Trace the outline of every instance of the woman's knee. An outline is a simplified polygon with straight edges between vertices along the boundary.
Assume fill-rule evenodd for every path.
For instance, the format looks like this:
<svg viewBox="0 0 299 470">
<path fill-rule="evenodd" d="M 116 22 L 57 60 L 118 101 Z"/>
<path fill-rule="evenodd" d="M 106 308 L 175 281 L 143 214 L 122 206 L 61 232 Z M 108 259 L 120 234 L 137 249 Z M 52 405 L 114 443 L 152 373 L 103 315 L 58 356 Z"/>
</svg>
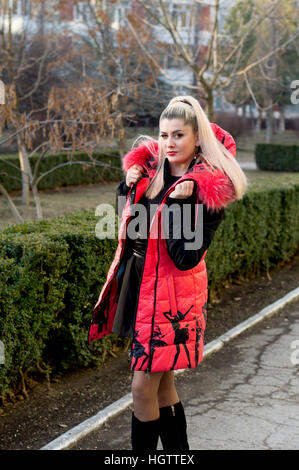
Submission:
<svg viewBox="0 0 299 470">
<path fill-rule="evenodd" d="M 143 401 L 145 402 L 153 400 L 157 398 L 158 389 L 161 376 L 155 376 L 151 373 L 149 377 L 144 374 L 146 373 L 139 371 L 134 372 L 134 376 L 131 389 L 132 391 L 133 400 Z"/>
<path fill-rule="evenodd" d="M 167 406 L 176 403 L 178 400 L 178 395 L 175 386 L 174 374 L 173 371 L 168 371 L 170 372 L 165 372 L 161 380 L 158 391 L 158 399 L 160 407 Z"/>
<path fill-rule="evenodd" d="M 145 385 L 141 383 L 134 383 L 136 384 L 132 384 L 132 393 L 133 401 L 145 401 L 145 402 L 151 399 L 153 395 L 150 388 Z"/>
</svg>

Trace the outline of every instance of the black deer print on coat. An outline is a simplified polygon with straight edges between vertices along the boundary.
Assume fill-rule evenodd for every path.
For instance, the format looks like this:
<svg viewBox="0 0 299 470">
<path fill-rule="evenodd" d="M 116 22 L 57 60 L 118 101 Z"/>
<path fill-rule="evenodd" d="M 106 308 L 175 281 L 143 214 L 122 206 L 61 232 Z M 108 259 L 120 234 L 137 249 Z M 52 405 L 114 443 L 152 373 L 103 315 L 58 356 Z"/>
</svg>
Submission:
<svg viewBox="0 0 299 470">
<path fill-rule="evenodd" d="M 153 354 L 156 347 L 165 346 L 168 344 L 160 338 L 165 336 L 164 334 L 163 336 L 159 326 L 155 324 L 154 328 L 153 337 L 151 343 L 151 350 L 152 354 Z"/>
<path fill-rule="evenodd" d="M 135 331 L 132 343 L 132 356 L 134 357 L 135 361 L 133 365 L 132 366 L 132 370 L 135 370 L 135 368 L 137 364 L 139 358 L 144 356 L 144 359 L 141 365 L 141 369 L 145 362 L 149 357 L 149 356 L 146 352 L 145 354 L 145 349 L 142 345 L 137 339 L 137 337 L 139 333 L 139 331 Z"/>
<path fill-rule="evenodd" d="M 154 324 L 154 329 L 152 338 L 150 344 L 150 352 L 149 365 L 149 369 L 151 369 L 151 365 L 152 363 L 153 357 L 156 347 L 167 346 L 167 343 L 160 338 L 162 338 L 166 335 L 162 335 L 162 333 L 160 327 L 156 324 Z"/>
<path fill-rule="evenodd" d="M 186 343 L 189 338 L 188 324 L 182 329 L 179 322 L 183 320 L 189 312 L 193 306 L 192 304 L 185 314 L 179 311 L 177 313 L 175 316 L 172 316 L 171 310 L 167 312 L 163 312 L 164 316 L 170 321 L 175 334 L 174 343 L 176 346 L 176 350 L 177 350 L 171 370 L 175 369 L 174 368 L 180 353 L 180 346 L 182 343 L 189 362 L 188 367 L 191 368 L 190 358 L 188 349 L 185 343 Z"/>
<path fill-rule="evenodd" d="M 150 369 L 154 352 L 156 347 L 165 346 L 168 344 L 160 338 L 164 337 L 163 336 L 161 330 L 158 325 L 155 324 L 154 328 L 153 335 L 150 345 L 150 355 L 145 353 L 145 349 L 142 345 L 137 339 L 138 330 L 134 335 L 133 343 L 134 347 L 132 351 L 132 356 L 136 359 L 132 367 L 134 371 L 137 364 L 139 358 L 144 356 L 144 359 L 141 365 L 141 369 L 147 359 L 149 359 L 149 363 L 148 365 L 149 369 Z"/>
<path fill-rule="evenodd" d="M 200 321 L 198 317 L 196 317 L 192 318 L 196 320 L 196 335 L 195 354 L 195 362 L 196 366 L 198 364 L 199 356 L 199 343 L 201 338 L 202 332 L 202 326 Z M 206 301 L 202 308 L 203 315 L 205 319 L 205 323 L 207 320 L 207 303 Z M 192 331 L 194 331 L 193 328 Z"/>
<path fill-rule="evenodd" d="M 198 317 L 196 317 L 192 318 L 196 320 L 196 334 L 195 353 L 195 365 L 199 364 L 198 363 L 199 357 L 199 344 L 201 337 L 202 330 L 200 322 Z M 193 331 L 194 331 L 194 329 L 190 330 Z"/>
</svg>

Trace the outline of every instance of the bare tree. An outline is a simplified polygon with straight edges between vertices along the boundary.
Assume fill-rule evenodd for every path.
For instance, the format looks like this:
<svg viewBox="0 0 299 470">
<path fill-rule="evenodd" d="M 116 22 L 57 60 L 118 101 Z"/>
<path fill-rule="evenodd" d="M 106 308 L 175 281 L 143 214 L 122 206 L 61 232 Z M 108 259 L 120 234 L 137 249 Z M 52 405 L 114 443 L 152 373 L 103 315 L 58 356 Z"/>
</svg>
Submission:
<svg viewBox="0 0 299 470">
<path fill-rule="evenodd" d="M 91 81 L 87 76 L 82 80 L 76 72 L 78 59 L 71 47 L 65 48 L 66 44 L 72 45 L 63 34 L 47 34 L 39 35 L 40 30 L 46 30 L 46 21 L 41 22 L 41 15 L 38 23 L 43 25 L 34 36 L 24 29 L 17 33 L 13 31 L 13 14 L 11 2 L 7 2 L 1 12 L 3 16 L 1 42 L 2 40 L 1 58 L 3 83 L 5 83 L 5 104 L 0 106 L 0 146 L 13 139 L 17 144 L 20 163 L 20 169 L 2 155 L 0 159 L 19 170 L 23 189 L 23 204 L 29 204 L 30 189 L 34 199 L 38 220 L 43 217 L 37 185 L 44 176 L 60 167 L 75 164 L 105 165 L 92 157 L 93 150 L 99 145 L 100 138 L 108 135 L 112 138 L 119 122 L 118 101 L 125 87 L 113 88 L 113 84 L 105 85 L 95 78 Z M 54 167 L 40 175 L 38 173 L 41 161 L 54 153 L 65 150 L 69 151 L 69 161 Z M 0 189 L 7 200 L 18 222 L 22 221 L 22 217 L 5 188 L 5 184 L 1 184 Z M 88 161 L 73 161 L 72 156 L 76 150 L 85 150 Z M 33 169 L 32 156 L 38 152 L 38 158 Z M 45 13 L 45 3 L 41 2 L 43 16 Z M 6 128 L 5 136 L 1 137 L 3 128 Z"/>
<path fill-rule="evenodd" d="M 280 49 L 278 45 L 289 40 L 298 25 L 298 16 L 295 2 L 291 0 L 281 0 L 274 8 L 257 31 L 253 31 L 244 50 L 245 54 L 242 59 L 244 68 L 246 62 L 259 62 L 257 66 L 244 73 L 227 92 L 232 101 L 243 99 L 254 104 L 260 113 L 264 111 L 266 115 L 267 141 L 272 141 L 274 129 L 273 122 L 273 111 L 274 105 L 279 105 L 283 116 L 283 107 L 290 94 L 290 83 L 295 76 L 296 64 L 298 60 L 298 51 L 295 47 L 299 40 L 295 40 Z M 249 21 L 252 16 L 254 1 L 239 0 L 233 7 L 229 16 L 226 21 L 225 30 L 230 34 L 235 34 L 239 26 L 240 18 Z M 275 50 L 265 61 L 259 61 L 263 57 Z M 273 2 L 268 2 L 269 7 Z"/>
<path fill-rule="evenodd" d="M 15 22 L 16 4 L 7 0 L 3 0 L 1 7 L 1 47 L 0 51 L 1 73 L 7 92 L 7 98 L 6 105 L 1 110 L 1 117 L 2 127 L 4 123 L 11 131 L 17 143 L 20 165 L 22 172 L 22 200 L 24 205 L 29 205 L 29 190 L 30 166 L 25 144 L 20 131 L 24 126 L 27 114 L 33 121 L 33 114 L 36 119 L 44 108 L 47 97 L 43 96 L 53 84 L 55 78 L 48 72 L 49 64 L 55 62 L 57 66 L 61 58 L 61 46 L 56 38 L 52 35 L 40 35 L 41 28 L 40 17 L 40 12 L 46 16 L 44 2 L 33 1 L 30 10 L 22 16 L 23 24 L 17 27 Z M 55 79 L 56 83 L 60 80 Z"/>
<path fill-rule="evenodd" d="M 139 44 L 125 20 L 126 14 L 131 12 L 130 2 L 94 0 L 86 2 L 86 7 L 83 14 L 86 31 L 80 34 L 80 40 L 84 45 L 86 71 L 93 69 L 97 71 L 97 77 L 106 87 L 108 83 L 115 88 L 122 88 L 123 92 L 119 99 L 119 112 L 122 117 L 119 122 L 123 124 L 118 130 L 118 145 L 121 155 L 125 149 L 125 131 L 128 123 L 124 116 L 129 116 L 129 123 L 136 123 L 141 114 L 156 115 L 155 100 L 167 102 L 168 97 L 164 98 L 165 87 L 158 76 L 158 69 L 148 58 L 141 54 Z M 158 49 L 153 36 L 152 28 L 142 22 L 136 21 L 131 17 L 135 29 L 151 49 L 153 57 L 158 60 Z"/>
<path fill-rule="evenodd" d="M 198 94 L 206 102 L 208 117 L 213 121 L 215 91 L 219 93 L 231 86 L 238 77 L 244 77 L 251 70 L 268 60 L 295 40 L 298 36 L 299 30 L 297 26 L 288 37 L 279 38 L 276 44 L 257 58 L 251 58 L 245 65 L 242 59 L 249 35 L 253 32 L 258 35 L 265 21 L 271 17 L 281 0 L 264 1 L 254 0 L 252 15 L 248 21 L 241 21 L 238 29 L 233 36 L 225 34 L 220 20 L 220 14 L 221 0 L 213 0 L 209 2 L 211 15 L 207 15 L 206 24 L 202 24 L 203 13 L 207 7 L 207 3 L 200 0 L 190 0 L 183 3 L 191 13 L 182 28 L 182 15 L 173 7 L 178 3 L 182 2 L 159 0 L 150 0 L 146 2 L 135 0 L 142 9 L 143 13 L 138 12 L 136 21 L 152 26 L 153 30 L 160 39 L 160 56 L 166 57 L 179 67 L 183 67 L 191 72 L 194 78 L 193 83 L 184 83 L 184 87 Z M 168 73 L 167 68 L 158 61 L 135 27 L 132 16 L 127 15 L 128 24 L 137 41 L 144 56 L 153 63 L 168 80 L 175 85 L 182 85 L 173 75 Z M 164 36 L 164 45 L 161 41 Z M 205 32 L 204 37 L 201 30 Z"/>
</svg>

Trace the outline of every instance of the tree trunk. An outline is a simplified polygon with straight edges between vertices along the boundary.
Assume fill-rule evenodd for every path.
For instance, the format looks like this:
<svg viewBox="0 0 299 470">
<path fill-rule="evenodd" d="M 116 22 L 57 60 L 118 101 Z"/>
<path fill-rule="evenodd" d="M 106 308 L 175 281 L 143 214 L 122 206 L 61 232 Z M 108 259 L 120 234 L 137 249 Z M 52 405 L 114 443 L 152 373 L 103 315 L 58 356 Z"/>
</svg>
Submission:
<svg viewBox="0 0 299 470">
<path fill-rule="evenodd" d="M 259 108 L 258 113 L 258 115 L 255 128 L 255 133 L 257 133 L 261 132 L 262 126 L 262 112 Z"/>
<path fill-rule="evenodd" d="M 38 189 L 33 178 L 30 164 L 28 156 L 26 151 L 22 143 L 20 136 L 17 136 L 18 142 L 19 152 L 21 164 L 21 168 L 24 167 L 26 174 L 22 172 L 22 183 L 24 174 L 26 178 L 26 190 L 23 189 L 23 198 L 26 193 L 26 199 L 29 195 L 30 185 L 31 187 L 33 196 L 36 208 L 37 219 L 41 219 L 43 218 Z M 27 175 L 28 177 L 28 185 L 27 182 Z M 29 204 L 29 198 L 28 200 L 28 206 Z M 27 191 L 27 186 L 28 188 L 28 194 Z M 24 205 L 24 199 L 23 202 Z M 27 203 L 27 198 L 26 200 Z"/>
<path fill-rule="evenodd" d="M 209 89 L 206 89 L 205 91 L 207 95 L 206 103 L 207 101 L 206 113 L 210 122 L 213 122 L 214 120 L 214 101 L 213 90 Z"/>
<path fill-rule="evenodd" d="M 267 143 L 271 143 L 273 140 L 273 110 L 271 105 L 273 104 L 272 101 L 272 97 L 269 98 L 267 113 L 266 111 L 266 141 Z"/>
<path fill-rule="evenodd" d="M 279 134 L 285 131 L 285 107 L 286 106 L 282 105 L 280 107 L 280 112 L 279 123 L 278 132 Z"/>
<path fill-rule="evenodd" d="M 1 183 L 0 184 L 0 191 L 7 200 L 8 203 L 12 212 L 16 219 L 17 223 L 21 223 L 24 221 L 17 208 L 14 203 L 9 194 Z"/>
<path fill-rule="evenodd" d="M 32 192 L 35 203 L 36 209 L 37 219 L 41 220 L 43 217 L 42 208 L 40 203 L 40 199 L 38 191 L 36 184 L 33 184 L 32 187 Z"/>
<path fill-rule="evenodd" d="M 125 131 L 123 118 L 121 117 L 119 120 L 119 127 L 117 130 L 117 143 L 120 155 L 121 163 L 122 161 L 122 159 L 126 151 L 126 144 Z"/>
<path fill-rule="evenodd" d="M 30 166 L 26 152 L 23 146 L 19 135 L 17 136 L 18 150 L 20 163 L 20 167 L 22 172 L 22 204 L 28 206 L 29 206 L 30 200 L 30 183 L 29 170 L 28 166 Z"/>
</svg>

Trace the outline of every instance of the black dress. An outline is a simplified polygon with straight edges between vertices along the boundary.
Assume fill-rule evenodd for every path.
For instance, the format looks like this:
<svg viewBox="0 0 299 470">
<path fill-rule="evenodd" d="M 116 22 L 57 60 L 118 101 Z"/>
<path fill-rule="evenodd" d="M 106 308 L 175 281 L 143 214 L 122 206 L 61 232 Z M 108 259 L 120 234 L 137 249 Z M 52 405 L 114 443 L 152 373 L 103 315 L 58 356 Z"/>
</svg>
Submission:
<svg viewBox="0 0 299 470">
<path fill-rule="evenodd" d="M 146 250 L 147 240 L 143 238 L 138 238 L 134 240 L 127 239 L 126 243 L 130 246 L 127 247 L 127 259 L 124 272 L 119 278 L 118 303 L 113 325 L 112 332 L 124 337 L 133 337 L 137 296 L 141 279 L 142 270 L 144 263 Z M 149 199 L 144 196 L 137 203 L 145 205 L 147 216 L 147 220 L 143 222 L 150 226 L 150 204 L 159 204 L 167 191 L 174 182 L 178 180 L 181 176 L 173 176 L 169 175 L 162 189 L 154 199 Z M 143 227 L 139 227 L 140 233 L 145 233 Z"/>
<path fill-rule="evenodd" d="M 118 303 L 113 325 L 112 332 L 124 337 L 133 337 L 135 321 L 136 305 L 141 277 L 145 258 L 147 243 L 147 239 L 141 238 L 134 240 L 126 238 L 124 258 L 119 269 L 117 274 L 118 288 Z M 183 270 L 193 269 L 200 261 L 204 253 L 209 246 L 216 231 L 224 216 L 224 209 L 217 212 L 209 210 L 203 205 L 203 223 L 200 228 L 203 229 L 203 241 L 202 245 L 199 249 L 186 251 L 184 248 L 186 242 L 192 242 L 192 239 L 185 239 L 183 233 L 183 227 L 181 227 L 181 235 L 178 239 L 174 233 L 174 224 L 171 215 L 169 219 L 169 232 L 166 241 L 168 253 L 170 257 L 178 269 Z M 178 176 L 172 176 L 170 173 L 169 162 L 166 157 L 164 168 L 164 185 L 162 189 L 154 199 L 148 199 L 143 195 L 137 204 L 142 204 L 146 207 L 147 220 L 142 220 L 139 229 L 142 234 L 147 233 L 150 226 L 151 218 L 155 213 L 149 209 L 152 204 L 159 204 L 168 190 L 174 182 L 181 178 Z M 165 202 L 169 207 L 175 203 L 178 210 L 182 210 L 183 204 L 191 204 L 192 209 L 191 214 L 191 228 L 193 232 L 198 229 L 199 223 L 195 224 L 195 207 L 197 203 L 196 188 L 190 198 L 180 199 L 167 197 Z M 127 195 L 130 188 L 126 186 L 125 181 L 122 181 L 117 188 L 117 195 Z M 142 223 L 147 223 L 146 230 Z M 184 219 L 181 217 L 181 225 Z M 193 165 L 192 161 L 189 168 Z"/>
</svg>

